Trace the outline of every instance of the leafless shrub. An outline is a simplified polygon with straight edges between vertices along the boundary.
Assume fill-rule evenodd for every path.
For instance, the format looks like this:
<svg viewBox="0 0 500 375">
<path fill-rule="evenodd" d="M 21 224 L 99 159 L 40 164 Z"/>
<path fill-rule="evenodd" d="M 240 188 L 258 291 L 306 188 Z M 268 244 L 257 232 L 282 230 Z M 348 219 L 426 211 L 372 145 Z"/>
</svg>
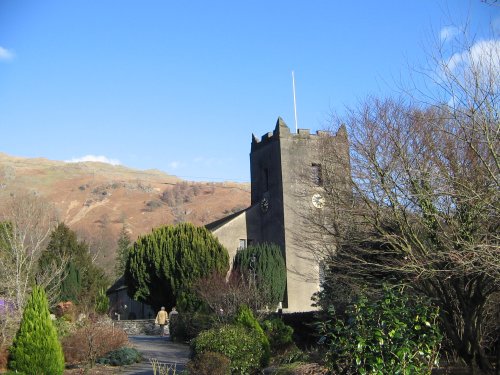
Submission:
<svg viewBox="0 0 500 375">
<path fill-rule="evenodd" d="M 221 275 L 216 273 L 201 279 L 195 285 L 195 290 L 200 297 L 212 310 L 216 314 L 217 318 L 220 322 L 227 322 L 237 313 L 238 309 L 241 305 L 246 305 L 258 315 L 266 312 L 265 300 L 265 296 L 262 296 L 255 283 L 251 283 L 248 279 L 234 271 L 228 279 Z"/>
<path fill-rule="evenodd" d="M 88 364 L 93 366 L 98 358 L 111 351 L 127 345 L 128 341 L 127 334 L 121 329 L 114 327 L 112 322 L 94 322 L 89 319 L 84 326 L 65 338 L 62 343 L 66 363 L 71 364 Z"/>
<path fill-rule="evenodd" d="M 4 370 L 7 368 L 8 358 L 9 353 L 8 352 L 8 346 L 6 346 L 0 345 L 0 370 Z"/>
</svg>

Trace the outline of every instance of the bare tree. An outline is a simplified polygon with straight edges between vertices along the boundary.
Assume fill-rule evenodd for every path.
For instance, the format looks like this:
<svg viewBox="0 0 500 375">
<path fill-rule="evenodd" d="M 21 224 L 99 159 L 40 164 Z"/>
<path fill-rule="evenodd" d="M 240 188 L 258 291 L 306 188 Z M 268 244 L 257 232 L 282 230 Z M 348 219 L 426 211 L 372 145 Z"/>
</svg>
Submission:
<svg viewBox="0 0 500 375">
<path fill-rule="evenodd" d="M 54 269 L 50 269 L 37 271 L 39 257 L 45 248 L 46 242 L 56 223 L 55 210 L 41 198 L 33 194 L 14 195 L 2 216 L 0 230 L 0 274 L 2 289 L 2 294 L 14 299 L 16 308 L 22 309 L 33 284 L 38 284 L 44 286 L 48 285 L 52 279 L 61 275 L 64 266 Z"/>
<path fill-rule="evenodd" d="M 19 320 L 21 312 L 32 287 L 35 283 L 44 287 L 48 286 L 52 280 L 60 278 L 64 269 L 65 263 L 62 259 L 60 267 L 41 270 L 38 270 L 38 259 L 45 248 L 46 242 L 56 222 L 53 208 L 41 198 L 33 194 L 20 194 L 12 197 L 0 219 L 0 297 L 5 301 L 4 311 L 1 321 L 1 343 L 5 344 L 11 337 L 13 330 Z M 46 293 L 51 296 L 51 289 Z"/>
<path fill-rule="evenodd" d="M 499 217 L 500 193 L 500 100 L 500 41 L 493 40 L 472 43 L 446 58 L 442 53 L 434 58 L 438 69 L 433 69 L 431 91 L 420 92 L 426 103 L 416 102 L 410 98 L 391 100 L 370 99 L 334 121 L 346 124 L 350 142 L 351 189 L 348 193 L 339 177 L 327 172 L 335 169 L 341 159 L 338 151 L 325 138 L 322 164 L 326 166 L 323 189 L 325 208 L 311 212 L 309 216 L 310 234 L 321 240 L 314 250 L 329 261 L 331 281 L 324 284 L 357 286 L 363 284 L 376 285 L 383 281 L 402 282 L 427 295 L 441 308 L 442 326 L 451 345 L 474 373 L 477 367 L 487 373 L 494 371 L 486 350 L 491 350 L 499 335 L 500 253 L 500 222 Z"/>
<path fill-rule="evenodd" d="M 470 119 L 454 118 L 446 107 L 423 109 L 398 101 L 373 99 L 357 109 L 351 111 L 345 120 L 350 133 L 352 180 L 352 194 L 347 194 L 337 180 L 324 185 L 327 207 L 320 213 L 312 216 L 313 226 L 325 241 L 321 255 L 329 257 L 331 269 L 336 280 L 349 284 L 375 283 L 390 280 L 407 283 L 432 298 L 441 307 L 444 328 L 458 354 L 471 366 L 477 365 L 485 371 L 492 370 L 484 350 L 488 317 L 486 313 L 500 290 L 498 259 L 500 255 L 498 236 L 500 223 L 498 214 L 499 190 L 495 177 L 499 171 L 490 152 L 496 148 L 476 138 L 472 140 Z M 325 154 L 330 159 L 335 150 Z"/>
<path fill-rule="evenodd" d="M 212 310 L 220 322 L 228 323 L 236 314 L 240 305 L 246 305 L 258 316 L 262 313 L 266 313 L 267 306 L 266 305 L 267 298 L 249 278 L 236 272 L 232 272 L 228 280 L 222 275 L 215 273 L 197 281 L 195 288 L 197 294 Z"/>
</svg>

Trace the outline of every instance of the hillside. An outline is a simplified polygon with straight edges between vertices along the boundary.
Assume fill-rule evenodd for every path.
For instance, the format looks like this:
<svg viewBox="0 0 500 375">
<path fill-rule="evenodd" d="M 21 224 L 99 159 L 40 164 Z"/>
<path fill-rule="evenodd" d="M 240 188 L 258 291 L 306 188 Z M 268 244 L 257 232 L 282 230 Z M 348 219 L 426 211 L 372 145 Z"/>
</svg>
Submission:
<svg viewBox="0 0 500 375">
<path fill-rule="evenodd" d="M 57 210 L 59 218 L 79 234 L 80 238 L 87 240 L 97 257 L 96 261 L 110 273 L 113 269 L 118 235 L 125 224 L 132 240 L 158 226 L 184 221 L 189 221 L 197 225 L 203 225 L 248 206 L 250 199 L 250 184 L 198 182 L 188 182 L 156 170 L 143 171 L 98 162 L 68 163 L 38 158 L 34 159 L 15 157 L 0 153 L 0 211 L 12 194 L 28 191 L 38 194 L 53 204 Z"/>
</svg>

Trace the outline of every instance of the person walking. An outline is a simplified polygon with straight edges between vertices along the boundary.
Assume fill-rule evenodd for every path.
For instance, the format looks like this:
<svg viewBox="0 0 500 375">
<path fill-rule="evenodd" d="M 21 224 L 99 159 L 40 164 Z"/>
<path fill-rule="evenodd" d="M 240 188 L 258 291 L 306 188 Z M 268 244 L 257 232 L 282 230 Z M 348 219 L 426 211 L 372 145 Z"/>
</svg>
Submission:
<svg viewBox="0 0 500 375">
<path fill-rule="evenodd" d="M 167 327 L 167 332 L 169 336 L 171 341 L 175 340 L 174 339 L 176 327 L 177 318 L 179 313 L 177 311 L 175 306 L 174 306 L 169 314 L 168 322 Z"/>
<path fill-rule="evenodd" d="M 165 336 L 165 330 L 164 332 L 165 324 L 169 323 L 168 322 L 168 314 L 164 307 L 162 306 L 160 311 L 158 312 L 155 320 L 155 324 L 159 324 L 160 326 L 160 334 L 161 336 Z"/>
</svg>

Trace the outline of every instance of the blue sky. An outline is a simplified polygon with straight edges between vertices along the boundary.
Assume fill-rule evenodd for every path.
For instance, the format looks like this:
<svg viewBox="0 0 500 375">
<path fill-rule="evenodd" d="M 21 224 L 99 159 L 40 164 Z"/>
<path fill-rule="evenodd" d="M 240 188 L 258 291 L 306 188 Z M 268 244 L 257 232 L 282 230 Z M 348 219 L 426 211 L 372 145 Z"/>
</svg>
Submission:
<svg viewBox="0 0 500 375">
<path fill-rule="evenodd" d="M 331 111 L 339 111 L 368 95 L 387 95 L 393 93 L 400 79 L 405 81 L 412 67 L 422 64 L 433 40 L 452 32 L 468 18 L 477 39 L 485 38 L 490 27 L 500 27 L 500 7 L 487 5 L 479 0 L 363 1 L 316 0 L 312 1 L 160 1 L 96 0 L 73 1 L 0 0 L 0 152 L 22 157 L 43 157 L 54 160 L 77 160 L 89 155 L 137 169 L 158 169 L 190 180 L 231 181 L 249 181 L 249 153 L 252 132 L 259 136 L 273 129 L 278 115 L 294 130 L 292 79 L 291 71 L 295 71 L 298 120 L 299 128 L 324 129 Z"/>
</svg>

